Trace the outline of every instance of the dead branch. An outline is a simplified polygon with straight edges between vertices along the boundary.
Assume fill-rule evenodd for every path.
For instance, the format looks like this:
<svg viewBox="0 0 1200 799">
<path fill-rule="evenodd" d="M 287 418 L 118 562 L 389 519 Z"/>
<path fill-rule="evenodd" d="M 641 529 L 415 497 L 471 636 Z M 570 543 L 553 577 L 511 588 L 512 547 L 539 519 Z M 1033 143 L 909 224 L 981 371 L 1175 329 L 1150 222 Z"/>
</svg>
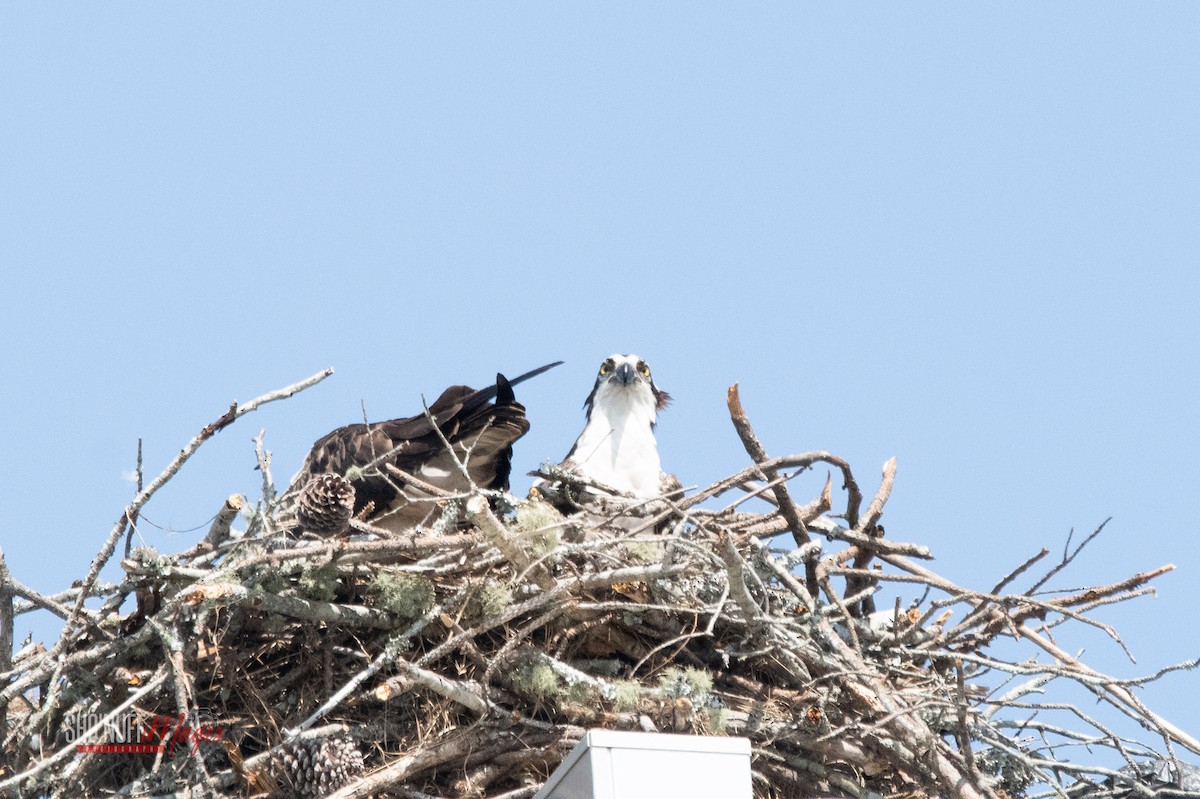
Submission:
<svg viewBox="0 0 1200 799">
<path fill-rule="evenodd" d="M 217 546 L 229 536 L 231 524 L 243 507 L 244 499 L 238 494 L 233 494 L 227 498 L 218 512 L 204 540 L 211 546 Z"/>
</svg>

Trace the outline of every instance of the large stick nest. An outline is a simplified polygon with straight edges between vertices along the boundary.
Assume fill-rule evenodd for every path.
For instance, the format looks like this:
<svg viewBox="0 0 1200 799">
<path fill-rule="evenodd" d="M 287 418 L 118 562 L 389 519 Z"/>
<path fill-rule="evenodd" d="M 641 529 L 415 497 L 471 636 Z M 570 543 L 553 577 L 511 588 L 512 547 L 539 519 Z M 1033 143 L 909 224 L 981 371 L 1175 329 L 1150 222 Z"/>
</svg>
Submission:
<svg viewBox="0 0 1200 799">
<path fill-rule="evenodd" d="M 824 451 L 770 459 L 751 429 L 733 388 L 728 399 L 732 418 L 753 465 L 711 486 L 670 500 L 592 502 L 566 517 L 548 502 L 480 491 L 445 499 L 437 527 L 397 538 L 355 520 L 334 536 L 296 538 L 279 522 L 267 455 L 258 443 L 265 490 L 244 534 L 229 530 L 241 498 L 231 497 L 203 543 L 172 556 L 137 547 L 121 561 L 127 577 L 112 586 L 97 576 L 149 496 L 183 465 L 174 462 L 122 515 L 86 578 L 56 597 L 41 596 L 2 573 L 1 615 L 10 651 L 13 613 L 43 607 L 68 620 L 61 638 L 48 649 L 30 644 L 4 665 L 4 766 L 0 789 L 13 796 L 227 796 L 530 797 L 589 727 L 748 737 L 752 741 L 755 797 L 918 796 L 1004 797 L 1111 792 L 1152 796 L 1154 787 L 1178 785 L 1177 747 L 1200 751 L 1200 743 L 1144 707 L 1127 682 L 1097 672 L 1059 647 L 1066 626 L 1092 625 L 1120 641 L 1115 631 L 1087 615 L 1099 607 L 1141 595 L 1166 566 L 1113 584 L 1063 594 L 1047 588 L 1078 550 L 1046 568 L 1038 552 L 983 591 L 956 586 L 930 569 L 928 548 L 887 538 L 880 523 L 896 470 L 892 460 L 867 507 L 848 463 Z M 1072 685 L 1149 731 L 1151 745 L 1119 737 L 1095 706 L 1082 710 L 1049 688 Z M 143 754 L 82 751 L 79 743 L 115 742 L 115 729 L 131 718 L 162 748 Z M 831 483 L 804 505 L 791 497 L 791 479 L 823 464 L 844 488 L 835 508 Z M 183 451 L 181 458 L 243 413 L 318 381 L 319 376 L 223 414 Z M 311 507 L 344 505 L 345 487 L 326 479 Z M 912 603 L 875 605 L 896 583 Z M 1149 763 L 1157 765 L 1156 779 L 1120 779 Z M 559 482 L 555 495 L 585 496 L 586 487 Z"/>
</svg>

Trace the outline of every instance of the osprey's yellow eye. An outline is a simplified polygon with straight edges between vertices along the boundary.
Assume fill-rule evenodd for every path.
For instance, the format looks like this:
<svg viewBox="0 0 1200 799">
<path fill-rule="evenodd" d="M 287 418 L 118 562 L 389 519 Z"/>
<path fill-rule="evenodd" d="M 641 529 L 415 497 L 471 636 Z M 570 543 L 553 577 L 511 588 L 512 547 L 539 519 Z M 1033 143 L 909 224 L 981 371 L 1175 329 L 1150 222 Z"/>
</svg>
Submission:
<svg viewBox="0 0 1200 799">
<path fill-rule="evenodd" d="M 608 368 L 607 364 L 605 364 L 601 366 L 599 373 L 603 377 L 606 373 L 607 375 Z"/>
<path fill-rule="evenodd" d="M 643 364 L 640 371 L 643 376 L 649 377 L 650 373 L 649 367 L 647 365 Z"/>
</svg>

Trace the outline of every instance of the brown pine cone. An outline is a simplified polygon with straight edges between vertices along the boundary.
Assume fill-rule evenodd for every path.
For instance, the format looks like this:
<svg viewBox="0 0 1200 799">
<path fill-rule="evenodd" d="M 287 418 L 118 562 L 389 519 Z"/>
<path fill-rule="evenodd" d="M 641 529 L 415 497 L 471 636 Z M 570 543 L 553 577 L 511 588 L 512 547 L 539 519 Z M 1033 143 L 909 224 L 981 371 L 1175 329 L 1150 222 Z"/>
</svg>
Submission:
<svg viewBox="0 0 1200 799">
<path fill-rule="evenodd" d="M 355 490 L 351 483 L 341 476 L 331 473 L 322 473 L 311 478 L 301 491 L 297 503 L 297 519 L 303 529 L 323 537 L 331 537 L 342 533 L 348 526 L 353 513 L 355 498 Z"/>
<path fill-rule="evenodd" d="M 290 742 L 271 758 L 269 773 L 276 786 L 273 797 L 323 797 L 339 789 L 364 773 L 362 756 L 354 743 L 346 738 L 326 739 L 301 739 Z"/>
</svg>

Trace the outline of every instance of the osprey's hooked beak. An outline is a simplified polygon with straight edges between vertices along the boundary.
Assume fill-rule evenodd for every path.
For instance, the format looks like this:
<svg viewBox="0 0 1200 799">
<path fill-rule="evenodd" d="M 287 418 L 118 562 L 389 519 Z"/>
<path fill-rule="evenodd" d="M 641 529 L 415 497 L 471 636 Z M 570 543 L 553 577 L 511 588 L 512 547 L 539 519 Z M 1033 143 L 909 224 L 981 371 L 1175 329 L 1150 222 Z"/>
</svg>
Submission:
<svg viewBox="0 0 1200 799">
<path fill-rule="evenodd" d="M 636 372 L 632 365 L 627 363 L 623 363 L 616 369 L 612 378 L 622 385 L 628 385 L 632 383 L 636 380 L 637 376 Z"/>
</svg>

